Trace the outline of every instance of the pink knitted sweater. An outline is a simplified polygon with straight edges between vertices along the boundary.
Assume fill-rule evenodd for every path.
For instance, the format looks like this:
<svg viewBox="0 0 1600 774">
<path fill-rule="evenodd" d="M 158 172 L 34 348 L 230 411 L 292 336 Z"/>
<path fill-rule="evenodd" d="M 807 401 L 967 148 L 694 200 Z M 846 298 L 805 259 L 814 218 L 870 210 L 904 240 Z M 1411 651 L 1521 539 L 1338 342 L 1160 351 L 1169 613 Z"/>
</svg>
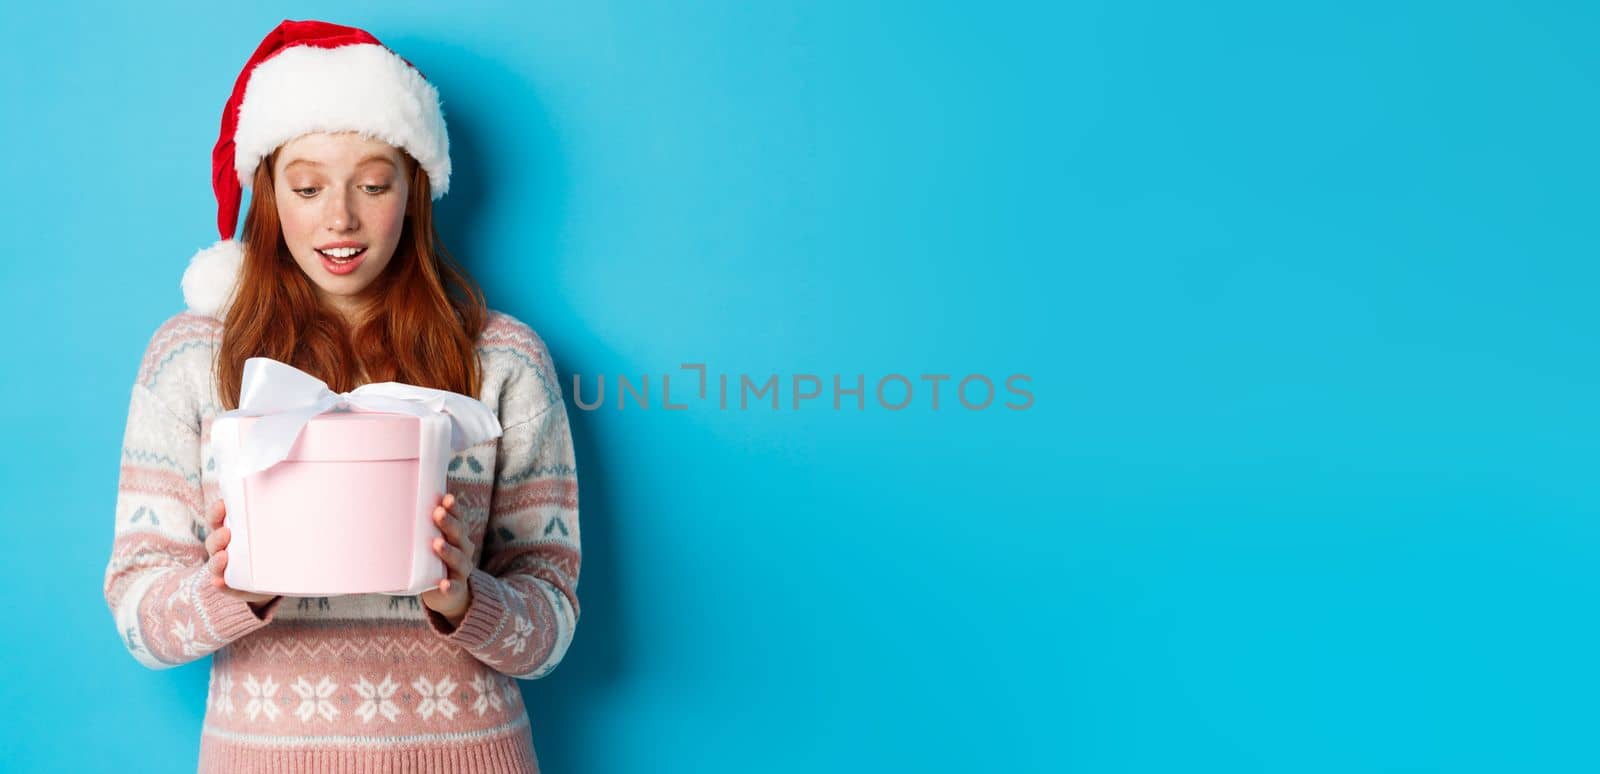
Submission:
<svg viewBox="0 0 1600 774">
<path fill-rule="evenodd" d="M 494 311 L 476 346 L 484 370 L 479 398 L 498 413 L 504 435 L 454 455 L 446 479 L 474 539 L 477 567 L 469 578 L 472 602 L 457 629 L 428 611 L 415 596 L 362 595 L 276 599 L 261 612 L 207 584 L 204 515 L 219 497 L 209 440 L 212 422 L 221 411 L 210 366 L 223 328 L 217 319 L 185 311 L 163 323 L 148 343 L 132 394 L 122 453 L 113 546 L 105 577 L 105 595 L 125 646 L 140 663 L 159 670 L 214 655 L 198 760 L 201 772 L 531 772 L 539 768 L 517 680 L 541 678 L 555 668 L 569 648 L 579 616 L 577 589 L 580 561 L 576 471 L 568 418 L 552 360 L 537 333 L 508 315 Z"/>
</svg>

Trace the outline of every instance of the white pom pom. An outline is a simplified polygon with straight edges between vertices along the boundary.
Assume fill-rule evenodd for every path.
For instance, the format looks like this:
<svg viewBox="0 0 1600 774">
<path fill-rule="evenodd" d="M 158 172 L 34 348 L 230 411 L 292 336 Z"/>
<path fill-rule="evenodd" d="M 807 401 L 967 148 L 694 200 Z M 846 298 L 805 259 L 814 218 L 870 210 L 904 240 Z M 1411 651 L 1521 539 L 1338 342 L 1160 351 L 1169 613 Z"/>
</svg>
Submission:
<svg viewBox="0 0 1600 774">
<path fill-rule="evenodd" d="M 224 239 L 194 254 L 182 277 L 181 286 L 185 301 L 190 311 L 219 319 L 224 317 L 227 307 L 231 302 L 243 261 L 243 244 L 235 239 Z"/>
</svg>

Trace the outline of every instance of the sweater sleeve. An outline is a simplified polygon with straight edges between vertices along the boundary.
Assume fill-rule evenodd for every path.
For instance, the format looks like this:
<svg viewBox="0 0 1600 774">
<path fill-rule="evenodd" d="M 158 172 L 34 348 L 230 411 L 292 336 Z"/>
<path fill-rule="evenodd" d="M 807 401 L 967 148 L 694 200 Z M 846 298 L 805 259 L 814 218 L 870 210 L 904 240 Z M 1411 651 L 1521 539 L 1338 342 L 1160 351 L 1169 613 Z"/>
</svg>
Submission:
<svg viewBox="0 0 1600 774">
<path fill-rule="evenodd" d="M 141 664 L 157 670 L 194 661 L 269 623 L 281 598 L 273 600 L 259 616 L 248 603 L 212 586 L 208 581 L 201 471 L 201 437 L 198 428 L 179 416 L 149 385 L 134 384 L 122 447 L 112 551 L 104 576 L 104 592 L 123 644 Z"/>
<path fill-rule="evenodd" d="M 472 598 L 462 620 L 453 630 L 430 610 L 426 618 L 435 632 L 501 673 L 521 679 L 537 679 L 551 672 L 560 663 L 573 639 L 580 612 L 577 590 L 581 554 L 577 504 L 577 481 L 568 414 L 556 388 L 555 399 L 534 416 L 504 428 L 499 443 L 488 516 L 480 557 L 468 580 Z"/>
</svg>

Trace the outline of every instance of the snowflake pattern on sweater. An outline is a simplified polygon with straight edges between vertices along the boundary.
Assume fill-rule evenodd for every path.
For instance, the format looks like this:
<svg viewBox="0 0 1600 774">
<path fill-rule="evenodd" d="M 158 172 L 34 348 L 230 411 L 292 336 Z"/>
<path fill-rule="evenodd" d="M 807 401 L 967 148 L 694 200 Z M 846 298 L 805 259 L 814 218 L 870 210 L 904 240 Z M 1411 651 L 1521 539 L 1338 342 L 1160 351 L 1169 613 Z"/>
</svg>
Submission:
<svg viewBox="0 0 1600 774">
<path fill-rule="evenodd" d="M 524 323 L 495 311 L 475 346 L 484 370 L 479 399 L 497 412 L 503 436 L 458 452 L 449 463 L 446 482 L 476 548 L 469 609 L 454 630 L 413 598 L 377 594 L 277 600 L 257 611 L 207 583 L 204 514 L 220 497 L 209 443 L 211 423 L 221 411 L 211 367 L 222 323 L 186 311 L 169 319 L 152 335 L 133 386 L 121 462 L 113 546 L 105 575 L 105 596 L 124 646 L 143 665 L 159 670 L 214 655 L 201 753 L 202 769 L 246 766 L 255 755 L 341 751 L 367 756 L 403 749 L 411 762 L 437 751 L 436 762 L 462 762 L 459 749 L 477 747 L 474 766 L 525 771 L 532 759 L 531 740 L 517 680 L 544 677 L 562 661 L 572 642 L 580 611 L 577 590 L 581 554 L 575 461 L 567 413 L 553 363 L 541 338 Z"/>
</svg>

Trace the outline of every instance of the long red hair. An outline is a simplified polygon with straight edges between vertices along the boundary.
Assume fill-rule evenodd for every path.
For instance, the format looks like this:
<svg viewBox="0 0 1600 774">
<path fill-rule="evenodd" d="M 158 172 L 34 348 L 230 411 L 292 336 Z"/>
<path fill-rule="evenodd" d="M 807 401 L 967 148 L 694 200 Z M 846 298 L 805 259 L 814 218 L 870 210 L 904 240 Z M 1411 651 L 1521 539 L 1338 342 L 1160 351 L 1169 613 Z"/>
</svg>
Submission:
<svg viewBox="0 0 1600 774">
<path fill-rule="evenodd" d="M 283 238 L 275 201 L 273 171 L 277 150 L 260 161 L 242 234 L 244 261 L 233 301 L 224 318 L 221 345 L 214 362 L 219 398 L 225 411 L 237 408 L 244 362 L 254 355 L 280 360 L 324 380 L 336 393 L 354 390 L 363 371 L 371 382 L 396 381 L 477 396 L 482 370 L 473 345 L 487 322 L 487 307 L 481 290 L 464 269 L 457 265 L 438 239 L 433 225 L 431 192 L 426 171 L 402 149 L 410 178 L 407 218 L 395 254 L 382 273 L 361 293 L 364 310 L 348 329 L 336 312 L 320 303 L 315 286 L 294 261 Z"/>
</svg>

